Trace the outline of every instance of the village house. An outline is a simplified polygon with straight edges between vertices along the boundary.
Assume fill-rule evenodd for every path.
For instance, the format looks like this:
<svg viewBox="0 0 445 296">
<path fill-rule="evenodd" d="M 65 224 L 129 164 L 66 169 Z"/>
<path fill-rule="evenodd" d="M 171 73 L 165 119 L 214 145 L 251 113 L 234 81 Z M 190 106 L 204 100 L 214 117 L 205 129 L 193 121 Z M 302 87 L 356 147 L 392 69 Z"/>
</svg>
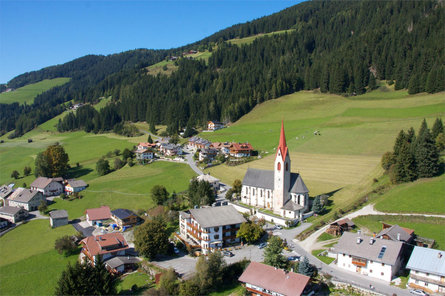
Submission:
<svg viewBox="0 0 445 296">
<path fill-rule="evenodd" d="M 88 184 L 82 180 L 68 179 L 65 183 L 65 190 L 66 194 L 70 195 L 84 190 L 88 187 Z"/>
<path fill-rule="evenodd" d="M 331 223 L 326 231 L 326 233 L 328 233 L 335 236 L 338 236 L 343 234 L 343 232 L 353 230 L 351 229 L 355 228 L 355 224 L 348 218 L 347 218 Z"/>
<path fill-rule="evenodd" d="M 110 258 L 118 256 L 124 256 L 129 247 L 125 239 L 122 234 L 118 233 L 108 233 L 103 235 L 91 236 L 87 237 L 81 240 L 83 259 L 85 259 L 94 265 L 97 261 L 99 256 L 101 256 L 103 261 L 105 261 Z"/>
<path fill-rule="evenodd" d="M 149 149 L 153 149 L 157 147 L 156 143 L 140 142 L 137 147 L 137 150 Z"/>
<path fill-rule="evenodd" d="M 288 219 L 297 220 L 302 220 L 304 212 L 308 210 L 309 204 L 309 191 L 304 182 L 300 174 L 291 172 L 291 162 L 286 142 L 283 123 L 282 122 L 279 144 L 276 154 L 274 166 L 274 170 L 262 170 L 250 168 L 247 171 L 242 182 L 241 202 L 251 206 L 271 210 L 276 214 Z"/>
<path fill-rule="evenodd" d="M 217 156 L 218 152 L 218 150 L 210 147 L 208 148 L 204 148 L 200 150 L 198 159 L 199 161 L 203 161 L 207 159 L 209 161 L 213 161 L 216 156 Z"/>
<path fill-rule="evenodd" d="M 120 274 L 132 271 L 136 269 L 137 269 L 137 265 L 140 261 L 137 257 L 129 256 L 117 256 L 109 259 L 104 262 L 106 269 L 111 273 L 116 274 Z"/>
<path fill-rule="evenodd" d="M 60 195 L 64 190 L 64 186 L 62 185 L 63 179 L 59 177 L 57 178 L 53 178 L 39 177 L 31 183 L 30 188 L 33 190 L 41 191 L 44 196 L 53 196 Z"/>
<path fill-rule="evenodd" d="M 229 151 L 230 156 L 238 158 L 246 157 L 250 157 L 252 153 L 253 149 L 253 147 L 248 143 L 232 143 Z"/>
<path fill-rule="evenodd" d="M 243 216 L 232 206 L 220 206 L 218 207 L 208 207 L 188 210 L 179 214 L 180 234 L 185 240 L 191 240 L 201 247 L 203 253 L 206 254 L 214 250 L 220 249 L 234 243 L 240 243 L 240 238 L 235 237 L 242 223 L 246 222 Z"/>
<path fill-rule="evenodd" d="M 134 151 L 136 158 L 136 160 L 144 162 L 144 161 L 151 160 L 154 158 L 154 153 L 152 149 L 139 149 Z"/>
<path fill-rule="evenodd" d="M 102 226 L 103 222 L 107 220 L 111 219 L 111 212 L 109 207 L 107 206 L 102 206 L 99 208 L 87 209 L 86 212 L 86 220 L 89 224 L 93 226 L 95 225 Z"/>
<path fill-rule="evenodd" d="M 377 238 L 381 238 L 387 240 L 397 241 L 401 241 L 407 243 L 412 243 L 414 239 L 414 230 L 406 228 L 401 227 L 398 225 L 392 225 L 384 223 L 383 224 L 383 228 L 376 236 Z"/>
<path fill-rule="evenodd" d="M 50 224 L 52 228 L 54 228 L 68 224 L 68 214 L 66 210 L 54 210 L 49 213 L 50 217 Z"/>
<path fill-rule="evenodd" d="M 200 181 L 204 181 L 208 182 L 212 186 L 215 191 L 218 191 L 220 187 L 220 180 L 214 177 L 209 174 L 204 174 L 196 177 L 197 180 Z"/>
<path fill-rule="evenodd" d="M 23 188 L 20 187 L 11 194 L 8 199 L 8 205 L 12 207 L 19 207 L 23 208 L 28 211 L 32 211 L 37 210 L 38 206 L 43 202 L 46 203 L 46 199 L 40 191 Z"/>
<path fill-rule="evenodd" d="M 410 270 L 408 282 L 409 287 L 417 289 L 421 289 L 428 293 L 439 293 L 445 296 L 445 251 L 415 246 L 413 251 L 407 264 L 406 268 Z"/>
<path fill-rule="evenodd" d="M 380 239 L 373 237 L 362 235 L 360 231 L 358 233 L 344 232 L 338 243 L 331 248 L 331 252 L 337 254 L 337 266 L 346 270 L 390 282 L 394 276 L 398 273 L 402 266 L 404 260 L 403 251 L 403 242 Z"/>
<path fill-rule="evenodd" d="M 210 131 L 214 131 L 224 128 L 224 124 L 220 122 L 216 121 L 208 121 L 208 128 L 206 128 Z"/>
<path fill-rule="evenodd" d="M 8 205 L 7 200 L 8 198 L 13 192 L 14 191 L 12 186 L 10 186 L 4 185 L 0 187 L 0 199 L 3 203 L 3 206 L 7 206 Z"/>
<path fill-rule="evenodd" d="M 9 222 L 14 223 L 18 222 L 27 218 L 29 214 L 28 211 L 22 208 L 18 207 L 5 206 L 0 208 L 0 218 L 2 218 L 9 221 Z"/>
<path fill-rule="evenodd" d="M 202 149 L 210 147 L 213 144 L 209 141 L 198 137 L 191 137 L 188 142 L 188 146 L 187 144 L 188 149 L 194 151 L 192 152 L 196 152 L 198 149 Z"/>
<path fill-rule="evenodd" d="M 210 146 L 216 149 L 221 152 L 221 153 L 225 155 L 229 155 L 230 153 L 230 148 L 232 144 L 233 143 L 227 142 L 213 142 Z"/>
<path fill-rule="evenodd" d="M 182 148 L 180 145 L 172 144 L 168 144 L 164 143 L 159 146 L 159 151 L 166 156 L 169 156 L 182 155 Z"/>
<path fill-rule="evenodd" d="M 169 144 L 171 139 L 170 137 L 166 137 L 155 141 L 156 142 L 156 146 L 159 147 L 163 144 Z"/>
<path fill-rule="evenodd" d="M 290 272 L 257 262 L 251 262 L 239 278 L 239 281 L 242 282 L 248 292 L 252 293 L 252 295 L 260 295 L 264 296 L 268 295 L 279 296 L 301 296 L 310 280 L 310 277 L 298 273 Z"/>
<path fill-rule="evenodd" d="M 119 227 L 129 226 L 134 225 L 138 222 L 138 218 L 139 218 L 136 214 L 131 211 L 127 209 L 117 209 L 112 211 L 111 212 L 111 217 L 116 223 Z"/>
</svg>

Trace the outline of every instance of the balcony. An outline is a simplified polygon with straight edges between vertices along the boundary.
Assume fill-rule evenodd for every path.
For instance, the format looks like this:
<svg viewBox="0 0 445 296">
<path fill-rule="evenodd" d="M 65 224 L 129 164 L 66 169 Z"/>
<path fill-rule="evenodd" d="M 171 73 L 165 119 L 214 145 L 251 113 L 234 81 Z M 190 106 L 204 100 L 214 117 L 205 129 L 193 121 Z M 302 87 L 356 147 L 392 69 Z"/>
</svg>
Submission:
<svg viewBox="0 0 445 296">
<path fill-rule="evenodd" d="M 367 261 L 368 260 L 364 259 L 353 257 L 352 260 L 352 264 L 356 265 L 357 266 L 365 267 L 367 265 Z"/>
<path fill-rule="evenodd" d="M 411 271 L 410 276 L 411 278 L 417 280 L 418 280 L 429 283 L 443 286 L 444 284 L 445 286 L 445 279 L 443 280 L 438 280 L 432 279 L 426 276 L 422 276 L 415 274 L 412 272 Z"/>
</svg>

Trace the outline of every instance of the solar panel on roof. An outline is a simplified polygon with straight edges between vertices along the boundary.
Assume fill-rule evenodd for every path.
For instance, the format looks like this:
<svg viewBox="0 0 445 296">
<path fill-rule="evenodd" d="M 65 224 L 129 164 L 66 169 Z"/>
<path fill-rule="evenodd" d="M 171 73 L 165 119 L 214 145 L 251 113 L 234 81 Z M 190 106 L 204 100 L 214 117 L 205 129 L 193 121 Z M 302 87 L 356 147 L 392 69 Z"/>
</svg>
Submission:
<svg viewBox="0 0 445 296">
<path fill-rule="evenodd" d="M 383 257 L 386 250 L 386 246 L 383 246 L 381 249 L 379 254 L 378 257 L 380 259 Z"/>
</svg>

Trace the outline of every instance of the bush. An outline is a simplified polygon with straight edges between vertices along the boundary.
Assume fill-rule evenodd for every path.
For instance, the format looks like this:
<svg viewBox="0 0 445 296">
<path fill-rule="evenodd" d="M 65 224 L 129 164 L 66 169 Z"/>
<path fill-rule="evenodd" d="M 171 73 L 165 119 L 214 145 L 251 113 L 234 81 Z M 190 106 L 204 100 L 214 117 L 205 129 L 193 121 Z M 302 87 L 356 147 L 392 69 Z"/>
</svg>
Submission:
<svg viewBox="0 0 445 296">
<path fill-rule="evenodd" d="M 71 237 L 67 235 L 57 239 L 55 242 L 55 248 L 59 254 L 62 254 L 67 257 L 68 256 L 75 253 L 77 251 L 77 247 L 75 243 L 71 238 Z"/>
</svg>

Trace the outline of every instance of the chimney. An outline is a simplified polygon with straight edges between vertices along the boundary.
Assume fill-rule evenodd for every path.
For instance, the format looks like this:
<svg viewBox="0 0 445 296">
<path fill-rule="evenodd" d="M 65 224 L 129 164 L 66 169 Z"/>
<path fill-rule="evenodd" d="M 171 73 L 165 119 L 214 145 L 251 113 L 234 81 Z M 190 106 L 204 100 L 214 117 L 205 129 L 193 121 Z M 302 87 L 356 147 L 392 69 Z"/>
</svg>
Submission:
<svg viewBox="0 0 445 296">
<path fill-rule="evenodd" d="M 374 245 L 372 244 L 376 241 L 375 240 L 374 237 L 370 238 L 369 244 L 372 245 Z"/>
<path fill-rule="evenodd" d="M 361 243 L 362 239 L 359 237 L 357 237 L 356 243 L 359 244 Z"/>
<path fill-rule="evenodd" d="M 358 230 L 357 233 L 360 238 L 361 232 L 361 230 Z"/>
<path fill-rule="evenodd" d="M 289 279 L 289 275 L 288 276 L 287 274 L 286 279 Z"/>
<path fill-rule="evenodd" d="M 400 237 L 400 233 L 397 233 L 397 239 L 399 242 L 401 238 Z"/>
</svg>

